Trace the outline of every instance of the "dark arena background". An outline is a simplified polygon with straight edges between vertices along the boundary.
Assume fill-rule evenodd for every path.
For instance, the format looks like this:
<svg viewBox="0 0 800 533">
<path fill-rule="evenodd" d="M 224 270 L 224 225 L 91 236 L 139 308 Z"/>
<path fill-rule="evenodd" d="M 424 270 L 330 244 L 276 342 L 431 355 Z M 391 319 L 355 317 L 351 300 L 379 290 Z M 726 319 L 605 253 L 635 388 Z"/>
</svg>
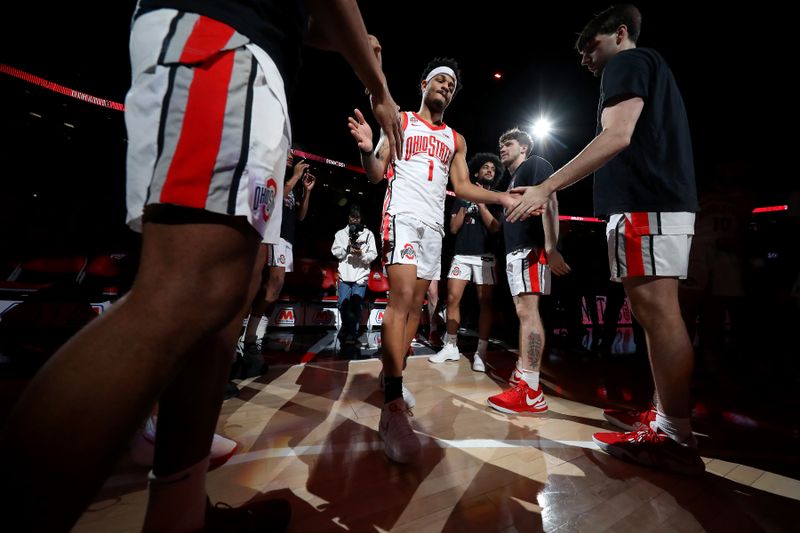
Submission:
<svg viewBox="0 0 800 533">
<path fill-rule="evenodd" d="M 381 325 L 388 287 L 379 258 L 373 262 L 358 342 L 345 348 L 337 336 L 337 262 L 330 249 L 353 204 L 360 204 L 364 225 L 378 237 L 386 182 L 370 185 L 347 127 L 347 117 L 358 107 L 377 132 L 362 85 L 341 56 L 305 47 L 299 76 L 289 97 L 295 161 L 304 159 L 317 179 L 307 217 L 297 224 L 293 272 L 288 274 L 261 348 L 268 370 L 258 376 L 233 374 L 217 430 L 240 445 L 231 459 L 208 476 L 211 494 L 235 505 L 261 494 L 278 494 L 292 503 L 292 531 L 412 531 L 641 531 L 793 531 L 800 508 L 800 189 L 788 140 L 794 126 L 774 124 L 790 116 L 795 97 L 745 34 L 758 29 L 758 15 L 722 7 L 703 11 L 691 2 L 639 3 L 644 19 L 640 45 L 656 48 L 670 64 L 685 101 L 691 127 L 700 202 L 690 266 L 698 268 L 681 293 L 681 306 L 695 349 L 692 422 L 707 470 L 701 479 L 682 478 L 616 461 L 592 445 L 591 431 L 608 426 L 601 409 L 646 406 L 653 389 L 644 337 L 618 287 L 608 281 L 605 223 L 593 214 L 591 178 L 559 193 L 561 250 L 572 269 L 540 303 L 547 336 L 541 379 L 551 405 L 548 420 L 490 415 L 483 398 L 502 390 L 496 381 L 471 371 L 467 360 L 435 366 L 426 359 L 441 348 L 443 327 L 424 316 L 414 341 L 405 383 L 417 394 L 416 419 L 425 429 L 423 462 L 407 472 L 385 460 L 376 431 L 381 399 L 375 380 L 381 368 Z M 29 380 L 73 333 L 107 310 L 131 288 L 137 269 L 141 236 L 125 227 L 125 96 L 131 82 L 128 43 L 134 1 L 3 7 L 0 58 L 0 420 L 4 421 Z M 417 110 L 421 70 L 433 56 L 455 57 L 463 74 L 463 87 L 445 113 L 445 121 L 467 139 L 468 153 L 497 152 L 499 135 L 515 126 L 529 131 L 538 118 L 547 117 L 553 128 L 549 136 L 535 141 L 534 152 L 560 168 L 595 136 L 598 83 L 581 65 L 573 44 L 585 21 L 605 3 L 457 3 L 361 1 L 360 6 L 368 30 L 380 39 L 388 85 L 402 110 Z M 74 531 L 139 530 L 144 513 L 148 468 L 126 454 Z M 499 259 L 487 363 L 500 373 L 513 370 L 519 324 L 505 278 L 502 236 L 495 239 Z M 470 286 L 462 299 L 459 349 L 470 356 L 477 348 L 478 299 Z M 447 302 L 447 275 L 455 239 L 448 232 L 443 246 L 440 306 Z M 376 497 L 390 479 L 391 503 Z M 11 515 L 2 515 L 0 529 L 13 528 Z M 445 213 L 449 213 L 455 196 L 449 191 Z"/>
</svg>

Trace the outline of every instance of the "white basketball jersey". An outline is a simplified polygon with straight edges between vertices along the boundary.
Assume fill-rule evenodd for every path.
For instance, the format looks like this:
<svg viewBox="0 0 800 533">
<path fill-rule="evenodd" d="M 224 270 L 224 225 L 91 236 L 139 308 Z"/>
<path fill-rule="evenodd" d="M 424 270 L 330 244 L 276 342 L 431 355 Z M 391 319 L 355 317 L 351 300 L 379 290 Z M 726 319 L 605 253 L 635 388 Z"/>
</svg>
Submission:
<svg viewBox="0 0 800 533">
<path fill-rule="evenodd" d="M 443 226 L 446 189 L 451 163 L 458 146 L 456 131 L 444 124 L 436 126 L 423 119 L 416 112 L 402 112 L 404 134 L 403 153 L 394 164 L 388 167 L 386 177 L 388 181 L 383 210 L 384 214 L 397 215 L 409 215 L 421 221 L 439 228 Z"/>
</svg>

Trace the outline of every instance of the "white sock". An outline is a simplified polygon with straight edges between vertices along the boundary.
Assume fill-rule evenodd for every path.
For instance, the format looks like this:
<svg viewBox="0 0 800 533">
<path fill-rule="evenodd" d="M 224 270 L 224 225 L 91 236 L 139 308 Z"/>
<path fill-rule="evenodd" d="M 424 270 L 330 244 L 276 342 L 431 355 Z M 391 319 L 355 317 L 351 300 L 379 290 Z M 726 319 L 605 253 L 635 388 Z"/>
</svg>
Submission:
<svg viewBox="0 0 800 533">
<path fill-rule="evenodd" d="M 268 324 L 268 320 L 269 320 L 267 316 L 262 316 L 256 330 L 256 336 L 257 340 L 263 339 L 266 333 L 267 328 Z"/>
<path fill-rule="evenodd" d="M 486 340 L 480 339 L 478 343 L 477 353 L 482 356 L 485 356 L 488 346 L 488 340 Z"/>
<path fill-rule="evenodd" d="M 450 345 L 457 346 L 457 342 L 458 336 L 457 334 L 453 335 L 446 333 L 445 336 L 445 343 Z"/>
<path fill-rule="evenodd" d="M 191 531 L 199 531 L 204 528 L 207 497 L 205 485 L 206 475 L 209 465 L 210 455 L 204 459 L 184 470 L 165 476 L 155 476 L 152 471 L 148 476 L 148 502 L 143 531 L 152 532 Z"/>
<path fill-rule="evenodd" d="M 522 380 L 526 382 L 529 387 L 537 391 L 539 387 L 539 380 L 540 372 L 524 369 L 522 369 Z"/>
<path fill-rule="evenodd" d="M 679 418 L 666 415 L 659 410 L 656 417 L 655 423 L 657 428 L 664 432 L 668 436 L 677 442 L 685 446 L 696 447 L 696 442 L 691 431 L 690 418 Z"/>
</svg>

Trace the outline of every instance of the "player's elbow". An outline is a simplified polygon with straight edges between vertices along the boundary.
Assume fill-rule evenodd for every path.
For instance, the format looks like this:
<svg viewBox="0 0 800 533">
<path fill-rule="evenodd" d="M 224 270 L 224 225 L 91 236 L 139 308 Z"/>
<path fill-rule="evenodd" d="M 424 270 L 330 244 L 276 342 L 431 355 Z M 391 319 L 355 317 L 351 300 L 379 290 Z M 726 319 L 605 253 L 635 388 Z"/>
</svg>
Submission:
<svg viewBox="0 0 800 533">
<path fill-rule="evenodd" d="M 464 198 L 464 194 L 467 193 L 468 186 L 464 182 L 460 180 L 452 180 L 453 190 L 454 194 L 459 198 Z"/>
<path fill-rule="evenodd" d="M 609 130 L 608 132 L 611 143 L 615 153 L 626 149 L 630 146 L 633 133 L 632 129 L 619 127 Z"/>
</svg>

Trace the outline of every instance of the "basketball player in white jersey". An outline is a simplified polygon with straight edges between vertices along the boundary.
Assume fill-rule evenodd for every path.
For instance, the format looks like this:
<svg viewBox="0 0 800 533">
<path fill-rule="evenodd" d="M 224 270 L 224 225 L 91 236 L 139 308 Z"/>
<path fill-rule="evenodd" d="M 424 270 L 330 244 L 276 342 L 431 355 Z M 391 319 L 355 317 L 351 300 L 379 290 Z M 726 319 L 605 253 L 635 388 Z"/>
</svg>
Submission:
<svg viewBox="0 0 800 533">
<path fill-rule="evenodd" d="M 385 400 L 379 427 L 379 434 L 385 442 L 385 452 L 390 459 L 401 463 L 412 462 L 420 452 L 419 440 L 410 425 L 409 410 L 414 404 L 413 396 L 403 389 L 402 380 L 404 359 L 419 322 L 423 300 L 431 280 L 439 278 L 443 225 L 444 205 L 448 174 L 456 196 L 473 202 L 515 205 L 515 201 L 509 194 L 489 191 L 471 184 L 465 157 L 467 150 L 464 138 L 443 122 L 443 114 L 459 87 L 460 78 L 457 63 L 451 59 L 436 58 L 424 69 L 420 84 L 422 99 L 418 112 L 401 112 L 404 133 L 403 148 L 397 160 L 391 162 L 388 148 L 382 138 L 375 149 L 373 144 L 372 131 L 359 110 L 349 120 L 349 126 L 361 152 L 362 163 L 371 182 L 376 184 L 385 177 L 388 183 L 383 209 L 383 219 L 381 231 L 383 258 L 391 285 L 387 307 L 383 321 L 383 357 Z"/>
</svg>

